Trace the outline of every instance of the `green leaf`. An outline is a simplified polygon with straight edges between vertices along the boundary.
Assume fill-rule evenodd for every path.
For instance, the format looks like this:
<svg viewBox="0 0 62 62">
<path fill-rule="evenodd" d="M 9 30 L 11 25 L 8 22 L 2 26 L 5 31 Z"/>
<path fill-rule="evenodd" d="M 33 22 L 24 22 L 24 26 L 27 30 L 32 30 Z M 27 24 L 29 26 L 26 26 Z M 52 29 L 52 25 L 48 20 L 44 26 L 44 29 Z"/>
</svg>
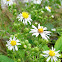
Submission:
<svg viewBox="0 0 62 62">
<path fill-rule="evenodd" d="M 46 45 L 45 44 L 42 48 L 44 49 L 42 50 L 49 50 L 49 47 Z"/>
<path fill-rule="evenodd" d="M 45 25 L 48 29 L 48 30 L 52 30 L 50 29 L 54 28 L 54 25 L 53 25 L 50 23 L 49 23 Z"/>
<path fill-rule="evenodd" d="M 62 51 L 62 35 L 56 42 L 54 47 L 55 47 L 56 50 L 60 50 L 61 53 Z"/>
<path fill-rule="evenodd" d="M 25 51 L 23 50 L 19 50 L 18 53 L 21 58 L 24 58 L 25 56 Z"/>
<path fill-rule="evenodd" d="M 6 56 L 2 55 L 0 55 L 0 62 L 14 62 L 14 61 Z"/>
</svg>

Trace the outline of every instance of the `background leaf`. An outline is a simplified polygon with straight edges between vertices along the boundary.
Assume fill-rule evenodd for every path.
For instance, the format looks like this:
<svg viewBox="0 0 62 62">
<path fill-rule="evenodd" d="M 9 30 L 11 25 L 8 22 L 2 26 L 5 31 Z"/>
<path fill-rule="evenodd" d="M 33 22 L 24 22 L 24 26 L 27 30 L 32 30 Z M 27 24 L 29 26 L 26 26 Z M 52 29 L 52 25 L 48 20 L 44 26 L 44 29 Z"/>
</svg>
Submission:
<svg viewBox="0 0 62 62">
<path fill-rule="evenodd" d="M 0 62 L 14 62 L 14 61 L 6 56 L 2 55 L 0 55 Z"/>
<path fill-rule="evenodd" d="M 62 35 L 56 42 L 54 47 L 55 47 L 56 50 L 60 50 L 61 53 L 62 51 Z"/>
<path fill-rule="evenodd" d="M 44 49 L 42 50 L 49 50 L 49 47 L 46 45 L 45 44 L 42 48 Z"/>
</svg>

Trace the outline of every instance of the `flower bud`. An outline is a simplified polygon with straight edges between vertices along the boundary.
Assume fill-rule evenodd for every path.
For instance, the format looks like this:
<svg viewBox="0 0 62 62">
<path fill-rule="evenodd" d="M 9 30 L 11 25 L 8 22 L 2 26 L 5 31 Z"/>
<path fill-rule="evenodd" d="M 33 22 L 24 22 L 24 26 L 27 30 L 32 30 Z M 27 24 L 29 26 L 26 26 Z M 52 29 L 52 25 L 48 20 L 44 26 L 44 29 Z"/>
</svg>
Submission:
<svg viewBox="0 0 62 62">
<path fill-rule="evenodd" d="M 34 44 L 37 45 L 39 44 L 38 41 L 34 41 Z"/>
<path fill-rule="evenodd" d="M 25 43 L 28 44 L 30 42 L 27 40 L 25 40 Z"/>
<path fill-rule="evenodd" d="M 31 44 L 28 44 L 28 47 L 31 47 Z"/>
<path fill-rule="evenodd" d="M 37 47 L 33 48 L 36 50 L 34 51 L 39 51 L 39 48 Z"/>
<path fill-rule="evenodd" d="M 27 48 L 26 44 L 25 46 L 24 44 L 24 48 Z"/>
<path fill-rule="evenodd" d="M 32 48 L 32 51 L 34 51 L 34 48 Z"/>
<path fill-rule="evenodd" d="M 17 12 L 16 8 L 15 10 L 14 8 L 13 12 Z"/>
<path fill-rule="evenodd" d="M 31 49 L 31 47 L 28 47 L 28 49 Z"/>
<path fill-rule="evenodd" d="M 18 62 L 21 62 L 21 59 L 18 59 Z"/>
<path fill-rule="evenodd" d="M 29 30 L 30 29 L 26 28 L 25 27 L 24 32 L 29 32 Z"/>
<path fill-rule="evenodd" d="M 21 42 L 21 45 L 25 45 L 25 43 L 23 42 Z"/>
<path fill-rule="evenodd" d="M 40 59 L 42 56 L 42 54 L 40 54 Z"/>
<path fill-rule="evenodd" d="M 17 6 L 16 5 L 16 3 L 13 3 L 13 7 Z"/>
<path fill-rule="evenodd" d="M 16 14 L 18 13 L 13 13 L 14 16 L 18 15 Z"/>
</svg>

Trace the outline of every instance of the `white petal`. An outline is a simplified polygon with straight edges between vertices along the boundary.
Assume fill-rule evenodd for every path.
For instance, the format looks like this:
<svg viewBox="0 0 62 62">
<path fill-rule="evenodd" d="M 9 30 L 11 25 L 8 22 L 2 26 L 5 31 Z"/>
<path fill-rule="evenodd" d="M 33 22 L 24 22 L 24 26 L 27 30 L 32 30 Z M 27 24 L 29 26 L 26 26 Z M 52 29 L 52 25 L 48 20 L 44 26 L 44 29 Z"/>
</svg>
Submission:
<svg viewBox="0 0 62 62">
<path fill-rule="evenodd" d="M 13 46 L 13 51 L 15 51 L 15 48 Z"/>
<path fill-rule="evenodd" d="M 52 33 L 49 31 L 44 31 L 45 35 L 46 34 Z"/>
<path fill-rule="evenodd" d="M 42 52 L 48 54 L 49 54 L 49 50 L 45 51 Z"/>
<path fill-rule="evenodd" d="M 48 62 L 49 61 L 51 57 L 47 57 L 49 58 L 46 60 Z"/>
<path fill-rule="evenodd" d="M 17 43 L 16 45 L 21 45 L 21 43 Z"/>
<path fill-rule="evenodd" d="M 8 49 L 11 50 L 13 49 L 13 46 L 8 46 Z"/>
<path fill-rule="evenodd" d="M 46 35 L 46 36 L 49 40 L 49 36 Z"/>
<path fill-rule="evenodd" d="M 53 58 L 51 56 L 51 62 L 53 62 Z"/>
<path fill-rule="evenodd" d="M 17 45 L 16 47 L 15 45 L 15 50 L 18 51 Z"/>
<path fill-rule="evenodd" d="M 32 27 L 32 28 L 37 29 L 33 24 Z"/>
<path fill-rule="evenodd" d="M 16 42 L 20 42 L 17 38 Z"/>
<path fill-rule="evenodd" d="M 38 30 L 32 29 L 31 29 L 30 33 L 38 33 Z"/>
<path fill-rule="evenodd" d="M 57 30 L 54 28 L 50 30 L 55 31 Z"/>
<path fill-rule="evenodd" d="M 54 55 L 56 56 L 57 57 L 61 56 L 62 55 L 58 53 Z"/>
<path fill-rule="evenodd" d="M 54 50 L 53 46 L 52 49 L 53 50 Z"/>
<path fill-rule="evenodd" d="M 54 56 L 53 58 L 55 62 L 57 61 L 57 57 Z"/>
<path fill-rule="evenodd" d="M 57 53 L 61 50 L 59 50 L 54 53 Z"/>
<path fill-rule="evenodd" d="M 49 55 L 42 55 L 47 58 Z"/>
<path fill-rule="evenodd" d="M 45 34 L 44 33 L 40 33 L 41 37 L 46 40 L 48 41 L 48 40 Z"/>
<path fill-rule="evenodd" d="M 38 29 L 42 28 L 41 27 L 39 23 L 38 25 Z"/>
<path fill-rule="evenodd" d="M 26 18 L 24 23 L 27 25 L 28 23 L 27 24 L 27 20 Z"/>
<path fill-rule="evenodd" d="M 40 34 L 38 33 L 33 33 L 32 36 L 35 35 L 36 35 L 36 37 Z"/>
<path fill-rule="evenodd" d="M 12 37 L 8 38 L 12 41 Z"/>
<path fill-rule="evenodd" d="M 28 21 L 30 25 L 32 24 L 30 23 L 32 22 Z"/>
<path fill-rule="evenodd" d="M 47 30 L 46 26 L 45 28 L 44 26 L 43 30 Z"/>
<path fill-rule="evenodd" d="M 23 18 L 23 22 L 25 25 L 25 20 Z"/>
<path fill-rule="evenodd" d="M 13 39 L 14 40 L 16 40 L 15 35 Z"/>
</svg>

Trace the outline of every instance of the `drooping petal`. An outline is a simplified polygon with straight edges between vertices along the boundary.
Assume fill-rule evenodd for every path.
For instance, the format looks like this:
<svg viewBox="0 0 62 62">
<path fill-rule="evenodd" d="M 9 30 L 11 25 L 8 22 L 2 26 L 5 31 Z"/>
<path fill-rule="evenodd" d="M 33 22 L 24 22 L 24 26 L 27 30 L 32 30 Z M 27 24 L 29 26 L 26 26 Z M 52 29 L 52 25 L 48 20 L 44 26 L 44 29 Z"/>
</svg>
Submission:
<svg viewBox="0 0 62 62">
<path fill-rule="evenodd" d="M 32 36 L 35 35 L 36 35 L 36 37 L 40 34 L 38 33 L 33 33 Z"/>
<path fill-rule="evenodd" d="M 52 49 L 53 50 L 54 50 L 53 46 Z"/>
<path fill-rule="evenodd" d="M 54 61 L 56 62 L 57 61 L 57 57 L 53 56 Z"/>
<path fill-rule="evenodd" d="M 21 45 L 21 43 L 16 43 L 16 45 Z"/>
<path fill-rule="evenodd" d="M 49 50 L 45 51 L 42 52 L 48 54 L 49 54 Z"/>
<path fill-rule="evenodd" d="M 8 46 L 8 49 L 11 50 L 13 49 L 13 46 Z"/>
<path fill-rule="evenodd" d="M 54 55 L 56 56 L 57 57 L 61 56 L 62 55 L 58 53 Z"/>
<path fill-rule="evenodd" d="M 53 62 L 53 58 L 51 56 L 51 62 Z"/>
<path fill-rule="evenodd" d="M 33 24 L 32 27 L 32 28 L 37 29 Z"/>
<path fill-rule="evenodd" d="M 16 45 L 15 46 L 15 50 L 18 51 L 18 49 Z"/>
<path fill-rule="evenodd" d="M 44 26 L 43 30 L 47 30 L 46 26 L 45 28 Z"/>
<path fill-rule="evenodd" d="M 16 40 L 15 35 L 13 39 L 14 40 Z"/>
<path fill-rule="evenodd" d="M 17 38 L 16 42 L 20 42 Z"/>
<path fill-rule="evenodd" d="M 48 62 L 49 61 L 51 57 L 47 57 L 49 58 L 46 60 Z"/>
<path fill-rule="evenodd" d="M 38 29 L 42 28 L 41 27 L 39 23 L 38 25 Z"/>
<path fill-rule="evenodd" d="M 41 37 L 46 40 L 48 41 L 48 40 L 45 34 L 44 33 L 40 33 Z"/>
<path fill-rule="evenodd" d="M 8 38 L 12 41 L 12 37 Z"/>
<path fill-rule="evenodd" d="M 59 50 L 55 52 L 56 54 L 61 51 Z"/>
<path fill-rule="evenodd" d="M 38 30 L 32 29 L 31 29 L 30 33 L 38 33 Z"/>
<path fill-rule="evenodd" d="M 15 48 L 13 46 L 13 51 L 15 51 Z"/>
<path fill-rule="evenodd" d="M 48 57 L 50 55 L 43 55 L 44 57 Z"/>
</svg>

